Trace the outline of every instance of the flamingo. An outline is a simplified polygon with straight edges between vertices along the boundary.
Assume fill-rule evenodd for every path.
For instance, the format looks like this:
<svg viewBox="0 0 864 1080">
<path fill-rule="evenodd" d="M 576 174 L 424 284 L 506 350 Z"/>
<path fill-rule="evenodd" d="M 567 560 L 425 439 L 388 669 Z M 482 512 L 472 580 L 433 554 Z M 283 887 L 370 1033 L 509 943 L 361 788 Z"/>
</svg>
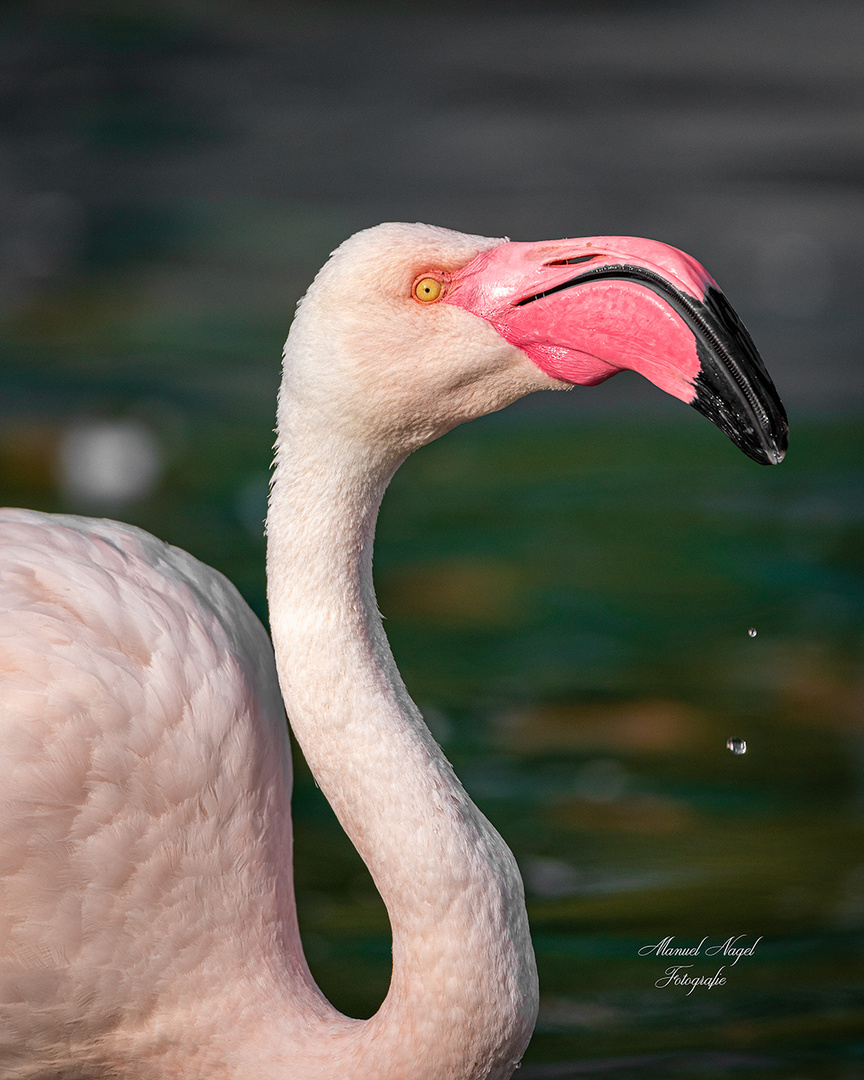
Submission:
<svg viewBox="0 0 864 1080">
<path fill-rule="evenodd" d="M 286 344 L 267 532 L 268 594 L 272 640 L 227 580 L 189 555 L 127 524 L 16 510 L 2 512 L 0 899 L 0 1071 L 7 1080 L 60 1078 L 327 1080 L 495 1080 L 512 1076 L 533 1029 L 539 992 L 520 875 L 506 844 L 470 799 L 430 734 L 398 674 L 377 610 L 371 575 L 376 512 L 390 477 L 409 453 L 460 424 L 541 388 L 593 385 L 628 367 L 705 413 L 757 462 L 777 463 L 785 452 L 787 426 L 781 403 L 749 337 L 709 275 L 690 256 L 658 242 L 613 236 L 521 244 L 422 225 L 390 223 L 355 234 L 333 253 L 301 301 Z M 349 1019 L 331 1006 L 313 981 L 300 944 L 292 881 L 289 748 L 285 709 L 314 776 L 367 865 L 386 905 L 392 927 L 393 977 L 383 1005 L 370 1020 Z"/>
</svg>

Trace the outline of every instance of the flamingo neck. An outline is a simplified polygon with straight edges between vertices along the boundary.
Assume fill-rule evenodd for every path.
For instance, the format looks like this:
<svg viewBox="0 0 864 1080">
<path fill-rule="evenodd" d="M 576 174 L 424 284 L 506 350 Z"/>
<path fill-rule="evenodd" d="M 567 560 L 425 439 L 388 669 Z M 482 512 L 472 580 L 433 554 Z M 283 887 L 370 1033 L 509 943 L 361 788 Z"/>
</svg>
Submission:
<svg viewBox="0 0 864 1080">
<path fill-rule="evenodd" d="M 528 1040 L 536 1014 L 536 975 L 520 876 L 508 847 L 468 797 L 421 718 L 398 673 L 377 610 L 372 579 L 372 546 L 379 503 L 400 458 L 359 444 L 296 408 L 283 392 L 268 529 L 268 585 L 271 626 L 281 685 L 291 725 L 315 778 L 370 871 L 387 907 L 393 934 L 393 975 L 387 998 L 373 1019 L 351 1024 L 334 1012 L 327 1022 L 342 1033 L 347 1077 L 493 1078 L 511 1076 Z"/>
</svg>

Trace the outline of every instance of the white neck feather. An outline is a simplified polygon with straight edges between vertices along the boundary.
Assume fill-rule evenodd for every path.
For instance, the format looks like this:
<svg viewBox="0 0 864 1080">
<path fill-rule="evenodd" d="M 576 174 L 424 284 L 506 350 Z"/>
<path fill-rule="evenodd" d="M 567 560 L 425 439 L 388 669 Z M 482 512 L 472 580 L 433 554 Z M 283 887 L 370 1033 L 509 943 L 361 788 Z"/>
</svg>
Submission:
<svg viewBox="0 0 864 1080">
<path fill-rule="evenodd" d="M 282 388 L 274 481 L 268 523 L 268 582 L 271 626 L 281 684 L 291 724 L 315 778 L 366 864 L 386 904 L 393 932 L 393 977 L 385 1003 L 371 1021 L 348 1024 L 335 1012 L 323 1021 L 332 1028 L 326 1054 L 330 1070 L 344 1053 L 342 1071 L 327 1071 L 327 1077 L 476 1078 L 509 1077 L 527 1044 L 536 1014 L 537 983 L 520 877 L 510 850 L 466 794 L 410 698 L 396 668 L 376 606 L 372 578 L 372 545 L 378 508 L 386 485 L 404 455 L 380 451 L 337 429 L 303 399 L 302 387 Z M 341 1052 L 332 1040 L 341 1029 Z"/>
</svg>

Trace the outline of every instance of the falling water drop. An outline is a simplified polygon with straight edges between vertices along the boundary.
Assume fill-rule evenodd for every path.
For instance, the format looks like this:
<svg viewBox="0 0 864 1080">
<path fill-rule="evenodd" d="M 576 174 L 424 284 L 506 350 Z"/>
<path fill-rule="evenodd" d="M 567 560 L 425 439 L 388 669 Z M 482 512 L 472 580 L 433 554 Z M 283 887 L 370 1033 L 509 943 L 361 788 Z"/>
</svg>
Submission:
<svg viewBox="0 0 864 1080">
<path fill-rule="evenodd" d="M 748 633 L 749 637 L 754 638 L 757 636 L 757 631 L 755 627 L 751 627 L 748 629 Z"/>
<path fill-rule="evenodd" d="M 726 741 L 726 746 L 729 751 L 735 755 L 742 755 L 746 753 L 747 749 L 747 744 L 745 740 L 737 737 L 731 737 Z"/>
</svg>

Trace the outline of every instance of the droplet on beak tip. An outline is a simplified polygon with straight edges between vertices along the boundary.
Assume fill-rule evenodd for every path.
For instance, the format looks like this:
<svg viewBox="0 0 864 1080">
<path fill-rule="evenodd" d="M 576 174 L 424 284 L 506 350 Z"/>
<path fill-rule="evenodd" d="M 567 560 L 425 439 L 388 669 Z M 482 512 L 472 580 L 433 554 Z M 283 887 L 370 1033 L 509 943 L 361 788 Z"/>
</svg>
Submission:
<svg viewBox="0 0 864 1080">
<path fill-rule="evenodd" d="M 748 636 L 754 639 L 757 635 L 757 629 L 754 627 L 750 627 L 748 630 Z"/>
<path fill-rule="evenodd" d="M 745 740 L 737 737 L 731 737 L 727 740 L 726 745 L 727 749 L 734 755 L 744 755 L 747 751 L 747 744 Z"/>
</svg>

